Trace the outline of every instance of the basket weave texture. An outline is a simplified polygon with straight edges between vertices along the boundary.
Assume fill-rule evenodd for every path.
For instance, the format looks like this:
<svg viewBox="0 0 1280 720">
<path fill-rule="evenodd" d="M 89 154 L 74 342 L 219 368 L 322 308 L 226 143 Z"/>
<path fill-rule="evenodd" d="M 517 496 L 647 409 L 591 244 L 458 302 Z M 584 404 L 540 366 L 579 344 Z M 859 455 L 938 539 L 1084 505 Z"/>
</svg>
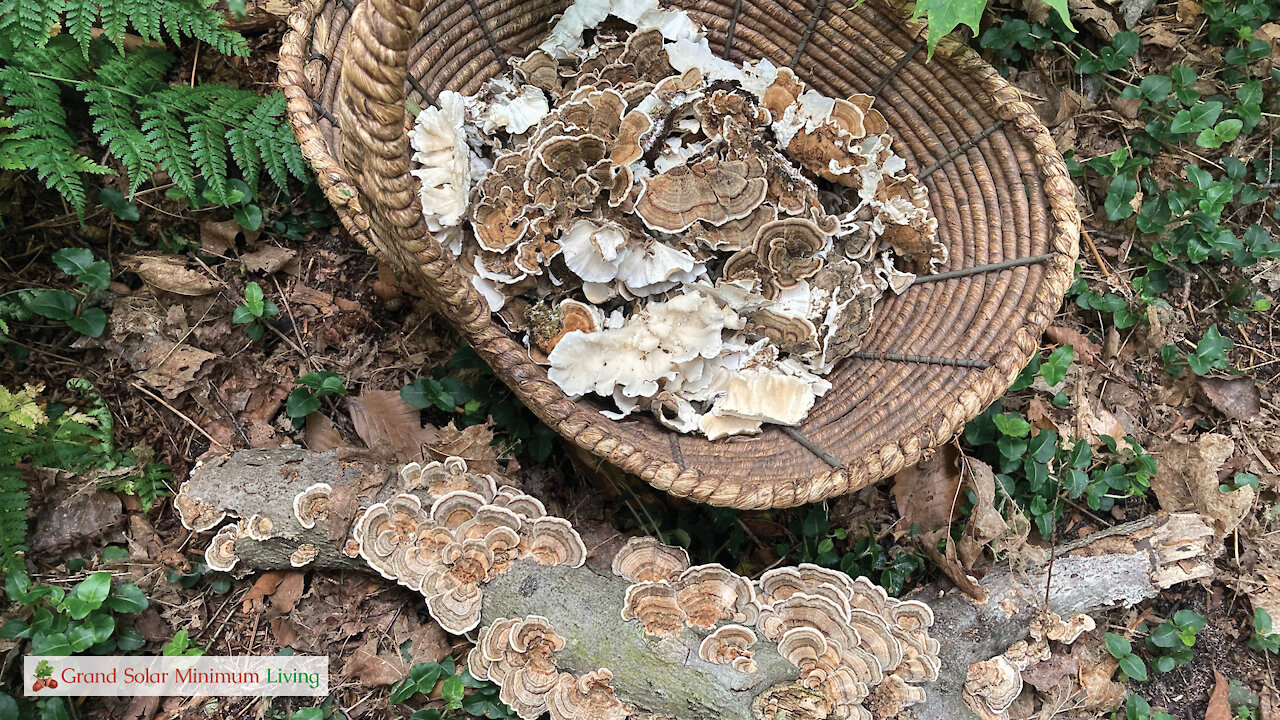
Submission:
<svg viewBox="0 0 1280 720">
<path fill-rule="evenodd" d="M 707 28 L 712 50 L 735 62 L 762 58 L 793 67 L 801 79 L 830 97 L 870 93 L 894 132 L 894 149 L 924 181 L 950 258 L 947 275 L 882 300 L 860 354 L 844 361 L 827 377 L 834 385 L 797 429 L 769 426 L 756 438 L 714 442 L 666 430 L 647 418 L 610 421 L 589 398 L 572 402 L 497 323 L 454 259 L 426 230 L 410 170 L 406 98 L 430 105 L 443 89 L 471 94 L 537 45 L 567 0 L 304 0 L 294 13 L 280 55 L 280 76 L 300 146 L 348 231 L 368 249 L 406 274 L 543 421 L 581 448 L 673 495 L 736 508 L 789 507 L 855 490 L 891 475 L 946 441 L 1005 391 L 1033 353 L 1072 279 L 1080 222 L 1064 162 L 1036 113 L 997 72 L 959 42 L 944 38 L 931 60 L 925 63 L 923 24 L 908 21 L 909 9 L 874 0 L 853 7 L 836 0 L 678 0 L 673 4 Z"/>
</svg>

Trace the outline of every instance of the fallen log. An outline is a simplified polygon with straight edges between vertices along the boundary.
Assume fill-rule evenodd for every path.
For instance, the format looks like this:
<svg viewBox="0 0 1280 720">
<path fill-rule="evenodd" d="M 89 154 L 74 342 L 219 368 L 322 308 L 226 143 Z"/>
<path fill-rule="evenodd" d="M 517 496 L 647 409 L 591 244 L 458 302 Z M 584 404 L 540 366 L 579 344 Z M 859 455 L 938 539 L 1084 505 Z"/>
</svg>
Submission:
<svg viewBox="0 0 1280 720">
<path fill-rule="evenodd" d="M 980 582 L 989 597 L 979 604 L 947 583 L 920 588 L 903 602 L 890 598 L 869 582 L 811 566 L 776 569 L 752 583 L 718 566 L 688 567 L 687 553 L 643 539 L 633 541 L 612 561 L 612 573 L 582 562 L 586 549 L 565 520 L 546 517 L 539 502 L 467 470 L 459 459 L 402 469 L 364 459 L 290 448 L 239 451 L 199 463 L 175 500 L 185 525 L 197 531 L 213 530 L 229 515 L 238 521 L 217 532 L 208 555 L 211 567 L 253 569 L 300 567 L 376 571 L 422 592 L 433 615 L 451 632 L 480 631 L 469 662 L 473 673 L 503 684 L 503 698 L 526 717 L 614 717 L 747 720 L 894 717 L 904 710 L 923 720 L 1002 716 L 1006 688 L 982 680 L 988 668 L 1011 683 L 1027 662 L 1006 660 L 1009 649 L 1033 634 L 1034 651 L 1047 657 L 1049 640 L 1075 639 L 1045 634 L 1047 610 L 1079 627 L 1077 616 L 1150 598 L 1173 584 L 1211 575 L 1212 525 L 1194 513 L 1161 513 L 1060 547 L 1051 563 L 1032 568 L 995 570 Z M 423 560 L 428 534 L 450 527 L 455 545 Z M 519 526 L 508 539 L 497 527 L 505 522 Z"/>
</svg>

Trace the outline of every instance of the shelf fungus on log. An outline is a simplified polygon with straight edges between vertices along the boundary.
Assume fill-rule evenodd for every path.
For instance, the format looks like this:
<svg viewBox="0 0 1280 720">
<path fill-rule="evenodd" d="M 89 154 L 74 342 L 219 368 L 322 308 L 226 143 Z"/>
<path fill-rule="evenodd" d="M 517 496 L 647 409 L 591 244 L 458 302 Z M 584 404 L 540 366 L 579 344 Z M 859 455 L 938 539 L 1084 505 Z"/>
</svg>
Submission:
<svg viewBox="0 0 1280 720">
<path fill-rule="evenodd" d="M 870 96 L 825 97 L 787 68 L 762 59 L 735 64 L 713 54 L 705 30 L 683 11 L 661 8 L 655 0 L 576 0 L 548 28 L 545 42 L 464 97 L 447 90 L 417 116 L 413 133 L 414 166 L 427 223 L 504 325 L 569 397 L 598 397 L 602 412 L 615 419 L 646 412 L 671 431 L 719 438 L 760 433 L 764 424 L 797 425 L 831 386 L 823 377 L 859 347 L 885 294 L 906 292 L 918 274 L 938 272 L 948 261 L 924 185 L 893 150 L 893 132 Z M 689 311 L 710 319 L 691 329 L 680 318 Z"/>
<path fill-rule="evenodd" d="M 770 570 L 753 581 L 718 565 L 691 565 L 687 552 L 649 538 L 632 538 L 615 555 L 586 562 L 588 551 L 568 521 L 546 515 L 542 503 L 491 476 L 474 473 L 458 458 L 391 468 L 363 458 L 289 448 L 241 451 L 201 462 L 174 501 L 185 521 L 221 515 L 234 519 L 215 533 L 205 555 L 211 568 L 229 570 L 305 567 L 374 571 L 422 595 L 431 614 L 451 633 L 478 632 L 467 663 L 473 674 L 501 685 L 501 697 L 522 717 L 701 720 L 712 716 L 729 720 L 885 720 L 907 714 L 922 720 L 1003 719 L 1022 686 L 1022 673 L 1094 627 L 1088 612 L 1153 596 L 1168 586 L 1211 574 L 1212 523 L 1193 513 L 1162 514 L 1057 548 L 1052 569 L 1033 560 L 1017 572 L 998 566 L 981 581 L 989 600 L 979 604 L 949 585 L 922 588 L 906 599 L 893 598 L 870 580 L 807 564 Z M 253 516 L 272 521 L 269 537 L 259 541 L 241 528 Z M 311 512 L 318 504 L 294 501 L 327 493 L 324 513 Z"/>
</svg>

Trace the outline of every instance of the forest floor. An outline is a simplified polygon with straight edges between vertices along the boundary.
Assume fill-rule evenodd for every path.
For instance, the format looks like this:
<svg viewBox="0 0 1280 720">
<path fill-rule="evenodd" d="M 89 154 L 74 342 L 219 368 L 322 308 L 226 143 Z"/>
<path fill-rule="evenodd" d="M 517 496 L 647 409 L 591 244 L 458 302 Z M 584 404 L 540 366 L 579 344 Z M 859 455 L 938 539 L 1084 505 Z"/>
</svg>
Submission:
<svg viewBox="0 0 1280 720">
<path fill-rule="evenodd" d="M 44 318 L 12 324 L 0 361 L 0 386 L 42 385 L 41 402 L 84 409 L 97 401 L 67 387 L 72 378 L 87 379 L 114 420 L 114 453 L 131 461 L 82 473 L 23 466 L 32 488 L 27 566 L 32 584 L 69 588 L 99 568 L 138 586 L 151 602 L 130 620 L 147 652 L 157 652 L 183 630 L 188 644 L 212 654 L 326 653 L 335 658 L 330 700 L 312 717 L 405 718 L 421 708 L 441 708 L 439 694 L 391 704 L 391 690 L 415 664 L 465 656 L 466 640 L 446 636 L 413 593 L 366 576 L 297 571 L 230 577 L 203 567 L 204 540 L 183 529 L 166 499 L 201 457 L 243 447 L 365 448 L 379 456 L 456 455 L 504 473 L 576 525 L 607 533 L 648 533 L 688 547 L 696 562 L 722 562 L 747 576 L 779 563 L 814 562 L 869 576 L 900 594 L 941 574 L 920 547 L 950 532 L 961 549 L 948 560 L 976 575 L 1028 545 L 1047 546 L 1159 511 L 1193 508 L 1215 519 L 1223 544 L 1213 581 L 1179 586 L 1155 601 L 1108 614 L 1083 642 L 1102 648 L 1106 632 L 1129 638 L 1150 679 L 1127 678 L 1104 649 L 1100 671 L 1065 662 L 1032 683 L 1010 712 L 1013 718 L 1108 717 L 1118 704 L 1131 720 L 1148 717 L 1129 693 L 1178 718 L 1280 720 L 1280 657 L 1259 647 L 1258 609 L 1280 622 L 1280 346 L 1273 302 L 1280 290 L 1279 150 L 1280 8 L 1274 0 L 1201 5 L 1189 0 L 1150 3 L 1127 25 L 1118 6 L 1086 0 L 1073 6 L 1079 35 L 1029 5 L 990 8 L 977 46 L 1035 105 L 1073 167 L 1084 224 L 1078 278 L 1043 341 L 1043 352 L 1005 398 L 930 464 L 829 503 L 781 511 L 741 512 L 691 504 L 584 468 L 461 343 L 447 323 L 347 236 L 315 187 L 259 198 L 263 229 L 247 232 L 227 207 L 192 208 L 153 184 L 132 199 L 136 215 L 91 203 L 83 220 L 13 172 L 1 174 L 0 288 L 68 288 L 73 283 L 50 258 L 61 248 L 85 248 L 109 265 L 111 283 L 93 298 L 110 320 L 96 339 Z M 286 717 L 310 704 L 293 699 L 88 699 L 74 711 L 84 718 Z M 261 12 L 245 30 L 253 54 L 237 60 L 187 49 L 178 80 L 234 82 L 243 88 L 270 89 L 283 20 Z M 957 503 L 974 465 L 990 466 L 1000 489 L 996 507 L 1015 531 L 994 548 L 964 543 L 974 498 Z M 249 325 L 233 321 L 238 307 L 253 303 L 251 282 L 279 312 Z M 12 677 L 24 640 L 2 639 L 0 673 Z M 0 622 L 31 619 L 32 608 L 17 601 L 0 611 Z M 341 392 L 308 391 L 299 379 L 320 388 L 330 372 L 341 380 Z M 1203 105 L 1214 101 L 1221 111 L 1205 122 Z"/>
</svg>

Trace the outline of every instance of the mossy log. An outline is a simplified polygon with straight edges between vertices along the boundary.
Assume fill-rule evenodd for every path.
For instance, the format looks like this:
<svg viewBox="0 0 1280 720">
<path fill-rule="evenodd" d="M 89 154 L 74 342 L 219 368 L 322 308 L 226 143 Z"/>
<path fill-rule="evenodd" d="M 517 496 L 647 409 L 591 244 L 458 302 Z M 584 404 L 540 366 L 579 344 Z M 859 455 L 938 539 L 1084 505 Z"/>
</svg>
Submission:
<svg viewBox="0 0 1280 720">
<path fill-rule="evenodd" d="M 929 634 L 941 643 L 939 680 L 926 686 L 927 700 L 908 711 L 922 720 L 954 720 L 977 717 L 961 699 L 969 665 L 1001 654 L 1012 644 L 1027 637 L 1030 622 L 1046 607 L 1063 617 L 1139 602 L 1178 582 L 1211 575 L 1212 524 L 1192 513 L 1159 514 L 1059 547 L 1051 564 L 1016 570 L 1005 567 L 993 571 L 980 582 L 990 597 L 980 605 L 946 582 L 919 589 L 911 596 L 933 607 L 935 623 Z M 592 567 L 545 566 L 525 559 L 484 586 L 482 627 L 500 618 L 542 615 L 568 642 L 557 655 L 557 665 L 579 674 L 606 667 L 614 672 L 613 688 L 637 710 L 636 717 L 668 717 L 683 720 L 761 720 L 766 716 L 756 698 L 772 688 L 793 683 L 799 672 L 764 638 L 754 647 L 758 670 L 752 674 L 735 671 L 731 666 L 701 661 L 697 648 L 706 633 L 692 628 L 662 639 L 646 636 L 636 622 L 623 621 L 620 612 L 628 581 Z M 234 544 L 239 569 L 289 568 L 297 546 L 314 544 L 320 551 L 308 567 L 316 569 L 369 570 L 364 561 L 343 553 L 357 509 L 387 498 L 397 469 L 365 459 L 288 447 L 274 450 L 244 450 L 207 460 L 194 469 L 184 491 L 236 517 L 267 516 L 274 522 L 273 536 L 263 541 L 242 536 Z M 305 529 L 294 518 L 291 503 L 297 492 L 319 481 L 334 487 L 329 517 Z M 823 718 L 800 698 L 789 716 L 771 712 L 767 718 Z"/>
</svg>

